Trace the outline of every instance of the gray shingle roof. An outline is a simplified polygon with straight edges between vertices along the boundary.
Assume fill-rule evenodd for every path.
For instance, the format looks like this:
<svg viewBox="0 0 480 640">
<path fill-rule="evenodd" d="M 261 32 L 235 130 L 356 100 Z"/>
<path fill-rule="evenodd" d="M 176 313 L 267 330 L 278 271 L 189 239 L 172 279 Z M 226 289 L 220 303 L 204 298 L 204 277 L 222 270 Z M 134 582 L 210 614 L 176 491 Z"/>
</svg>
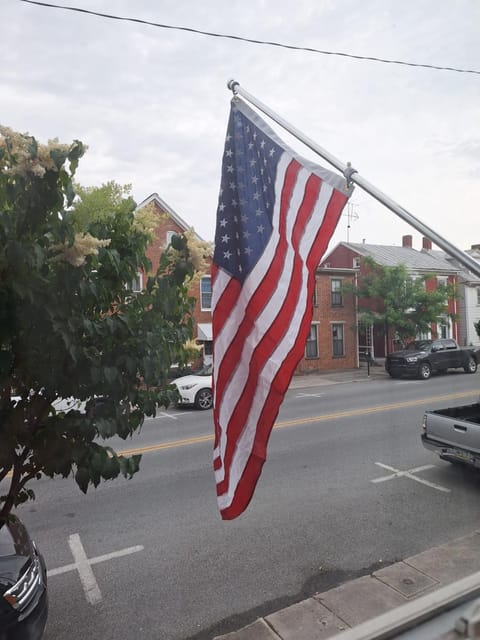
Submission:
<svg viewBox="0 0 480 640">
<path fill-rule="evenodd" d="M 433 254 L 446 260 L 456 268 L 458 269 L 460 281 L 470 284 L 473 286 L 478 286 L 480 283 L 480 278 L 474 275 L 468 271 L 453 258 L 448 256 L 449 255 L 440 250 L 436 250 L 431 252 Z M 465 252 L 470 255 L 478 261 L 478 259 L 472 251 L 468 250 Z"/>
<path fill-rule="evenodd" d="M 342 243 L 342 245 L 347 247 L 365 257 L 369 256 L 380 265 L 393 267 L 403 264 L 410 270 L 417 271 L 441 273 L 455 273 L 461 270 L 449 262 L 443 257 L 435 255 L 427 251 L 420 251 L 416 250 L 411 247 L 380 245 L 349 243 Z"/>
</svg>

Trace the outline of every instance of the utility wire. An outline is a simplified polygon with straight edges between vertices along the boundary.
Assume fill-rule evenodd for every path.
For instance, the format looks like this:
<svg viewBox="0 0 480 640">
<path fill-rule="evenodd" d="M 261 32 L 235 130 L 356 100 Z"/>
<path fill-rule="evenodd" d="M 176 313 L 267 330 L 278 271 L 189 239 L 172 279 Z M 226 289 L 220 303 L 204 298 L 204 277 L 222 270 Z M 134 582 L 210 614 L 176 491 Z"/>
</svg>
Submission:
<svg viewBox="0 0 480 640">
<path fill-rule="evenodd" d="M 22 2 L 45 7 L 65 10 L 92 15 L 99 17 L 110 19 L 137 23 L 159 28 L 184 31 L 211 37 L 229 39 L 256 44 L 283 48 L 293 50 L 303 51 L 325 55 L 338 56 L 359 60 L 376 62 L 445 71 L 474 74 L 480 75 L 480 70 L 458 68 L 416 63 L 368 56 L 355 55 L 343 52 L 327 51 L 309 47 L 290 45 L 273 41 L 267 41 L 249 38 L 228 34 L 215 33 L 193 28 L 159 23 L 149 21 L 141 19 L 108 14 L 70 6 L 66 6 L 34 0 L 19 0 Z"/>
</svg>

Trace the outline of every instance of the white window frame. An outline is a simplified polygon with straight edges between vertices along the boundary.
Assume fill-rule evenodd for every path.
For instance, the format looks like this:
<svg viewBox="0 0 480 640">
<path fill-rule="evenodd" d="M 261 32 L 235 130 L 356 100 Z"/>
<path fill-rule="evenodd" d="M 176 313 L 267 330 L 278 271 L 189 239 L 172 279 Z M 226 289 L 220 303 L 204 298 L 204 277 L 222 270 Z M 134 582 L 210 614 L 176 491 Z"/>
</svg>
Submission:
<svg viewBox="0 0 480 640">
<path fill-rule="evenodd" d="M 200 305 L 201 311 L 210 311 L 211 309 L 212 288 L 211 285 L 211 275 L 203 275 L 200 279 L 199 285 L 200 289 Z M 210 302 L 208 306 L 204 303 L 204 294 L 202 283 L 208 279 L 210 283 L 210 288 L 208 294 Z"/>
<path fill-rule="evenodd" d="M 172 230 L 168 230 L 166 233 L 166 248 L 167 248 L 171 245 L 172 237 L 176 235 L 179 235 L 178 232 Z"/>
</svg>

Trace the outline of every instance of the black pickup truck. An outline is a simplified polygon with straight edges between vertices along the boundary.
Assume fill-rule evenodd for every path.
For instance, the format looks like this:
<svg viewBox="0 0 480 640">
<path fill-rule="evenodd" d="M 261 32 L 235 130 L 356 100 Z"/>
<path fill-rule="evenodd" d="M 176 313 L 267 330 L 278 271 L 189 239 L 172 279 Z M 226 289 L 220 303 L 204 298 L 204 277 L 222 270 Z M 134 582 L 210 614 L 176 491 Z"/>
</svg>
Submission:
<svg viewBox="0 0 480 640">
<path fill-rule="evenodd" d="M 423 379 L 428 379 L 433 372 L 439 372 L 461 367 L 466 373 L 475 373 L 480 356 L 480 348 L 460 348 L 454 339 L 438 339 L 436 340 L 418 340 L 409 344 L 406 349 L 388 354 L 385 363 L 385 369 L 392 378 L 398 378 L 404 376 L 413 376 Z"/>
</svg>

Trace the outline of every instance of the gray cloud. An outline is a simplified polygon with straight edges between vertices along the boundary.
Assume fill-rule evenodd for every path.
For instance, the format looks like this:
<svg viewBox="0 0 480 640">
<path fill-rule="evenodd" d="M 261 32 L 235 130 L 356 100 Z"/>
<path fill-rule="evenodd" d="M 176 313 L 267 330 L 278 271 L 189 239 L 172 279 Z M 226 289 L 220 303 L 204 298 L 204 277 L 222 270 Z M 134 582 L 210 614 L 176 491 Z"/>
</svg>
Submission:
<svg viewBox="0 0 480 640">
<path fill-rule="evenodd" d="M 0 4 L 0 22 L 5 26 L 0 43 L 0 118 L 2 123 L 45 139 L 58 136 L 64 142 L 78 137 L 90 146 L 77 175 L 84 184 L 99 184 L 112 179 L 131 184 L 137 202 L 155 191 L 205 238 L 213 238 L 222 150 L 231 95 L 225 86 L 231 76 L 278 113 L 343 161 L 351 160 L 361 173 L 434 229 L 461 247 L 469 246 L 477 218 L 473 205 L 480 197 L 478 176 L 480 80 L 477 76 L 411 68 L 255 45 L 37 7 L 12 0 Z M 456 3 L 376 0 L 361 4 L 353 0 L 280 0 L 273 5 L 265 0 L 226 3 L 221 0 L 205 0 L 201 3 L 168 0 L 148 1 L 69 0 L 70 5 L 165 23 L 331 50 L 449 66 L 474 67 L 480 59 L 480 44 L 476 33 L 480 15 L 477 0 L 460 0 Z M 349 230 L 350 240 L 386 243 L 401 242 L 401 234 L 410 231 L 405 224 L 357 189 L 358 217 Z M 275 126 L 281 137 L 309 158 L 316 156 Z M 346 224 L 342 219 L 334 239 L 346 239 Z M 456 224 L 451 223 L 454 208 Z"/>
</svg>

